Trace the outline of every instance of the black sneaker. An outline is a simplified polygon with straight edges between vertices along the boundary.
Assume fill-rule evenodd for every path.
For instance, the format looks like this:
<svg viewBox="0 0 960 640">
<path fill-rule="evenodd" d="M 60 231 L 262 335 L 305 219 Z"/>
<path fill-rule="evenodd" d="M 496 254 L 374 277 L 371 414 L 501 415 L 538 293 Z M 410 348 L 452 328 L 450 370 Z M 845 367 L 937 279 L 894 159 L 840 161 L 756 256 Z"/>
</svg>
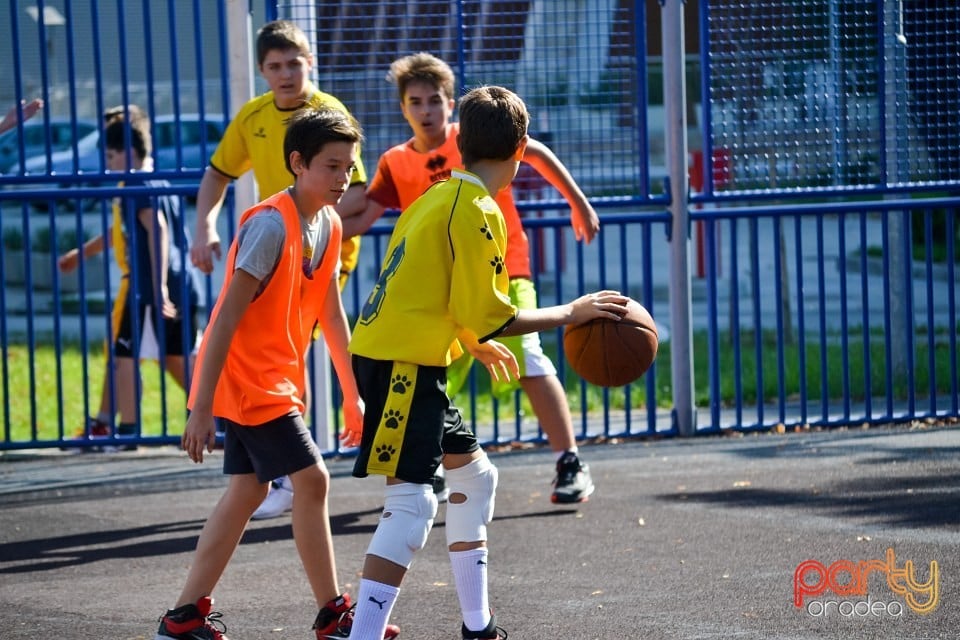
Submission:
<svg viewBox="0 0 960 640">
<path fill-rule="evenodd" d="M 584 502 L 594 492 L 594 485 L 591 478 L 588 465 L 582 463 L 576 453 L 567 451 L 556 463 L 557 474 L 553 484 L 554 488 L 551 498 L 552 503 L 566 504 Z"/>
<path fill-rule="evenodd" d="M 214 601 L 208 597 L 203 597 L 195 604 L 188 604 L 166 612 L 160 619 L 160 625 L 154 640 L 229 640 L 224 634 L 226 627 L 220 620 L 221 612 L 210 612 Z"/>
<path fill-rule="evenodd" d="M 462 624 L 462 636 L 463 640 L 506 640 L 508 636 L 507 632 L 496 625 L 496 617 L 491 613 L 491 618 L 486 628 L 480 631 L 472 631 Z"/>
<path fill-rule="evenodd" d="M 117 439 L 121 440 L 126 439 L 132 439 L 137 436 L 136 429 L 136 425 L 130 424 L 121 424 L 117 425 Z M 136 444 L 128 443 L 127 444 L 109 445 L 102 449 L 106 452 L 136 451 L 138 448 Z"/>
</svg>

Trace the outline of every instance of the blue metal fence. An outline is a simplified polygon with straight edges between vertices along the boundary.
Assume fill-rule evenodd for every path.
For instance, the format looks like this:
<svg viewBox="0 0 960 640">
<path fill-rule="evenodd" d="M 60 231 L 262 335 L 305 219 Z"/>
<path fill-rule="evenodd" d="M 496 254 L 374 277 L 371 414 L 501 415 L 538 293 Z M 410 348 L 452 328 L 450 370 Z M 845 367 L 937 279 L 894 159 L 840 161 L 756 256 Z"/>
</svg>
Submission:
<svg viewBox="0 0 960 640">
<path fill-rule="evenodd" d="M 660 15 L 678 1 L 255 2 L 254 24 L 274 16 L 294 19 L 315 37 L 317 80 L 323 90 L 341 98 L 365 126 L 364 161 L 371 175 L 383 150 L 410 137 L 393 88 L 384 78 L 391 59 L 425 49 L 448 60 L 457 72 L 458 88 L 499 82 L 515 89 L 529 102 L 534 134 L 550 144 L 601 213 L 602 234 L 591 246 L 580 246 L 568 231 L 565 204 L 547 187 L 519 185 L 542 305 L 600 287 L 618 288 L 635 297 L 657 317 L 663 347 L 655 367 L 635 385 L 606 391 L 578 381 L 564 364 L 560 330 L 542 336 L 565 381 L 580 437 L 677 434 L 671 357 L 680 341 L 690 340 L 697 431 L 791 429 L 958 417 L 957 208 L 960 207 L 960 174 L 956 173 L 960 12 L 945 2 L 687 2 L 683 33 L 661 33 Z M 110 200 L 122 193 L 100 163 L 88 171 L 0 174 L 0 205 L 5 236 L 19 229 L 24 256 L 15 256 L 16 233 L 2 247 L 3 449 L 97 444 L 63 441 L 95 408 L 116 273 L 106 263 L 86 264 L 77 294 L 63 294 L 63 278 L 44 291 L 30 260 L 39 252 L 28 242 L 40 228 L 107 231 Z M 14 93 L 0 93 L 5 104 L 40 93 L 47 101 L 43 125 L 52 132 L 54 117 L 98 121 L 104 107 L 131 102 L 182 124 L 185 114 L 228 114 L 226 3 L 173 0 L 144 3 L 68 1 L 61 4 L 65 24 L 33 23 L 18 1 L 10 6 Z M 520 394 L 504 404 L 478 392 L 479 377 L 460 401 L 485 440 L 492 444 L 535 440 L 541 436 L 528 406 Z M 139 443 L 174 442 L 183 424 L 183 395 L 172 384 L 140 409 L 145 418 Z M 389 221 L 379 222 L 363 240 L 361 263 L 344 293 L 348 313 L 355 314 L 375 277 L 389 230 Z M 671 278 L 671 256 L 681 242 L 692 250 L 692 274 L 683 289 L 689 292 L 690 335 L 676 335 L 670 305 L 684 300 Z M 176 181 L 170 188 L 188 206 L 203 167 L 180 164 L 157 175 Z M 87 35 L 130 32 L 117 56 L 76 46 Z M 685 77 L 666 77 L 663 44 L 686 40 Z M 671 198 L 670 184 L 684 184 L 688 175 L 674 175 L 668 157 L 682 157 L 695 189 L 682 202 Z M 671 82 L 683 83 L 688 104 L 667 114 L 663 101 Z M 690 237 L 677 237 L 670 226 L 679 205 L 690 218 Z M 64 379 L 59 363 L 78 362 L 80 380 Z M 85 284 L 90 271 L 105 275 L 98 293 Z M 26 281 L 9 285 L 10 270 L 26 265 Z M 151 362 L 139 365 L 147 387 L 156 368 Z M 75 138 L 67 158 L 77 166 L 82 150 Z M 225 237 L 232 236 L 232 216 L 221 217 Z M 41 152 L 49 165 L 55 152 L 52 141 Z M 219 275 L 209 281 L 209 296 L 217 295 Z M 52 78 L 52 67 L 67 68 L 66 77 Z M 691 154 L 670 141 L 689 140 Z M 55 273 L 55 256 L 40 261 Z"/>
</svg>

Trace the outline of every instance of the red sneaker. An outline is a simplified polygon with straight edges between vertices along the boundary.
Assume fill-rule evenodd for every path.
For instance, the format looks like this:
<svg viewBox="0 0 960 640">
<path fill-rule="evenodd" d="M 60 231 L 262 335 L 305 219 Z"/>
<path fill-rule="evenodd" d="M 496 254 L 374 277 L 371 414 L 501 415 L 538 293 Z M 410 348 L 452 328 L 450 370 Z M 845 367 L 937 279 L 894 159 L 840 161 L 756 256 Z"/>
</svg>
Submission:
<svg viewBox="0 0 960 640">
<path fill-rule="evenodd" d="M 312 628 L 315 632 L 317 640 L 335 640 L 349 637 L 352 628 L 354 607 L 351 602 L 349 594 L 345 593 L 325 605 L 318 614 Z M 400 629 L 397 625 L 388 624 L 384 634 L 384 640 L 391 640 L 399 636 Z"/>
<path fill-rule="evenodd" d="M 211 612 L 213 601 L 210 597 L 203 597 L 195 604 L 188 604 L 166 612 L 160 619 L 160 625 L 154 640 L 229 640 L 224 634 L 226 627 L 220 620 L 221 612 Z"/>
</svg>

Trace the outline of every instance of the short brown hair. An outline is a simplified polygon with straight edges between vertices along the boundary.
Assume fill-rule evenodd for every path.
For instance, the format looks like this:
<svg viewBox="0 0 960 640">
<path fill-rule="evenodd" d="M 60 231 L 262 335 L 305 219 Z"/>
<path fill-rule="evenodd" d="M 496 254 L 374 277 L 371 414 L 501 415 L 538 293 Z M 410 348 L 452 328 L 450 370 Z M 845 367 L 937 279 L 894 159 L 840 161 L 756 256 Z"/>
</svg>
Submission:
<svg viewBox="0 0 960 640">
<path fill-rule="evenodd" d="M 267 23 L 258 30 L 256 44 L 258 66 L 262 66 L 269 52 L 274 50 L 285 51 L 296 48 L 304 57 L 311 57 L 310 45 L 305 33 L 293 22 L 286 20 L 276 20 Z"/>
<path fill-rule="evenodd" d="M 133 104 L 125 105 L 121 104 L 106 108 L 103 113 L 104 122 L 105 126 L 118 117 L 122 118 L 128 116 L 132 120 L 140 118 L 147 119 L 147 114 L 137 105 Z"/>
<path fill-rule="evenodd" d="M 291 174 L 290 155 L 297 150 L 307 166 L 326 144 L 336 142 L 360 143 L 363 139 L 362 131 L 358 122 L 350 115 L 337 109 L 305 107 L 298 110 L 288 121 L 284 141 L 284 152 L 286 168 Z"/>
<path fill-rule="evenodd" d="M 104 135 L 105 139 L 105 148 L 116 151 L 125 152 L 128 144 L 128 136 L 127 132 L 129 129 L 129 145 L 132 151 L 142 160 L 150 156 L 152 152 L 152 139 L 149 120 L 145 112 L 135 105 L 130 105 L 126 108 L 116 107 L 104 111 L 105 125 Z"/>
<path fill-rule="evenodd" d="M 481 160 L 508 160 L 515 154 L 527 132 L 529 121 L 529 115 L 522 99 L 514 93 L 502 87 L 496 86 L 484 86 L 473 89 L 462 97 L 459 103 L 460 129 L 458 144 L 464 165 Z"/>
<path fill-rule="evenodd" d="M 449 98 L 453 98 L 455 89 L 455 77 L 453 71 L 447 63 L 429 53 L 420 52 L 396 59 L 390 66 L 390 70 L 387 76 L 388 80 L 395 83 L 398 89 L 400 100 L 404 100 L 407 87 L 411 82 L 422 82 L 433 86 L 439 89 Z"/>
</svg>

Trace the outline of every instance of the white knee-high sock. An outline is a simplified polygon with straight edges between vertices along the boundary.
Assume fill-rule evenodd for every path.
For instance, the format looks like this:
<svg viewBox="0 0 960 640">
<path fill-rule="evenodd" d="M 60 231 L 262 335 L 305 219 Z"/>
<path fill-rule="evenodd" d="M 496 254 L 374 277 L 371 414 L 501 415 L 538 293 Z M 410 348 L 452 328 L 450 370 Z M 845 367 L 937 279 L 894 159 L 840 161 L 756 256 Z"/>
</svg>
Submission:
<svg viewBox="0 0 960 640">
<path fill-rule="evenodd" d="M 487 574 L 488 551 L 486 547 L 467 551 L 449 552 L 450 559 L 465 626 L 472 631 L 484 630 L 490 620 Z"/>
<path fill-rule="evenodd" d="M 367 639 L 382 640 L 388 621 L 400 589 L 392 586 L 366 579 L 361 579 L 350 638 L 363 640 Z"/>
</svg>

